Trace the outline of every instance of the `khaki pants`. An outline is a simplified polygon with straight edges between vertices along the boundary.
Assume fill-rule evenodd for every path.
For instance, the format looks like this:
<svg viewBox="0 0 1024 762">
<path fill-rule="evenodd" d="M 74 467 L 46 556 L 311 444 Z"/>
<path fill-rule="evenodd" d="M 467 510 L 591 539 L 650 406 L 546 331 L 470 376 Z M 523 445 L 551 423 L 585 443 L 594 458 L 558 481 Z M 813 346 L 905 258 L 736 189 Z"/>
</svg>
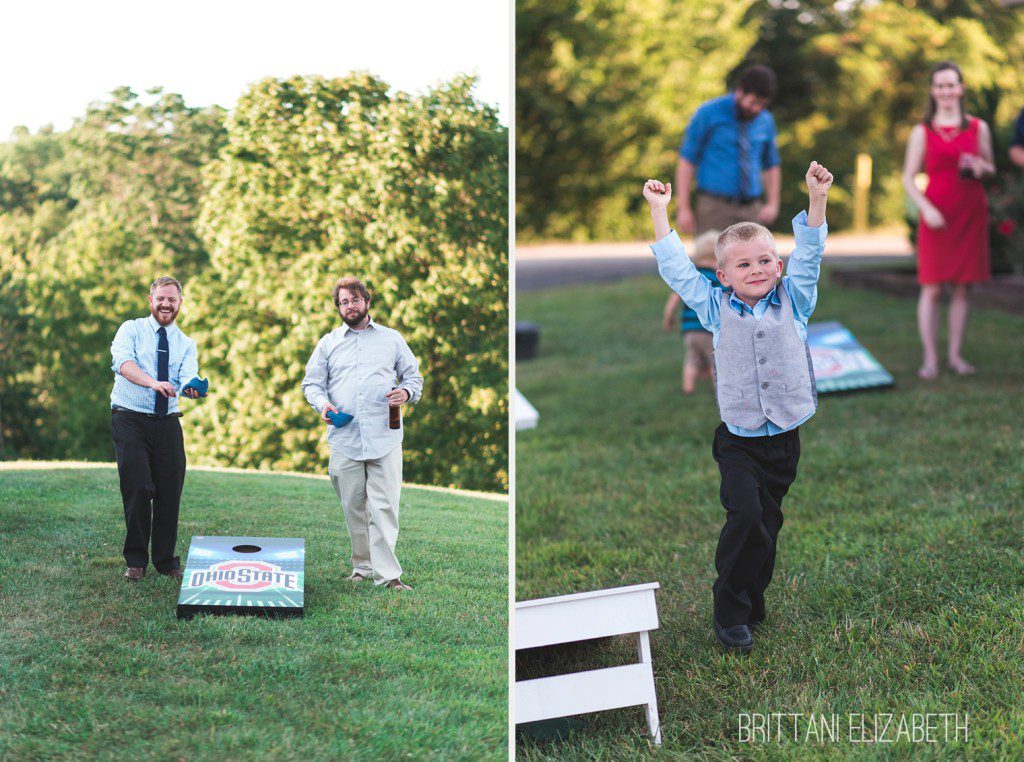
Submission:
<svg viewBox="0 0 1024 762">
<path fill-rule="evenodd" d="M 754 201 L 744 205 L 730 203 L 721 199 L 705 195 L 698 191 L 694 211 L 697 236 L 710 230 L 724 231 L 728 227 L 739 222 L 756 221 L 762 206 L 761 201 Z"/>
<path fill-rule="evenodd" d="M 398 445 L 384 457 L 364 461 L 353 460 L 334 450 L 330 452 L 329 475 L 341 503 L 351 542 L 351 564 L 354 572 L 366 577 L 371 577 L 379 585 L 401 577 L 402 569 L 394 553 L 399 529 L 398 517 L 402 480 L 402 446 Z"/>
<path fill-rule="evenodd" d="M 709 371 L 713 369 L 713 336 L 710 332 L 703 330 L 686 331 L 683 338 L 685 350 L 684 367 L 690 367 L 699 372 Z"/>
</svg>

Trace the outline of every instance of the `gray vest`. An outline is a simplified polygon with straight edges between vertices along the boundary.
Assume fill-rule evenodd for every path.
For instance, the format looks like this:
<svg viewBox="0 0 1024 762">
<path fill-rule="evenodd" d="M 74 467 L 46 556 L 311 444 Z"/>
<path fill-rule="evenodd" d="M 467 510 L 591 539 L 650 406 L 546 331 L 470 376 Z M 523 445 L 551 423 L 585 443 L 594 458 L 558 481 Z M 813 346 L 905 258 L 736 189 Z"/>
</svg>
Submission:
<svg viewBox="0 0 1024 762">
<path fill-rule="evenodd" d="M 817 410 L 817 395 L 810 355 L 806 342 L 798 336 L 790 297 L 780 280 L 776 290 L 780 305 L 770 304 L 760 320 L 745 311 L 741 317 L 729 303 L 731 293 L 723 291 L 720 300 L 720 330 L 714 356 L 717 398 L 722 419 L 727 424 L 746 429 L 757 429 L 769 420 L 785 430 Z"/>
</svg>

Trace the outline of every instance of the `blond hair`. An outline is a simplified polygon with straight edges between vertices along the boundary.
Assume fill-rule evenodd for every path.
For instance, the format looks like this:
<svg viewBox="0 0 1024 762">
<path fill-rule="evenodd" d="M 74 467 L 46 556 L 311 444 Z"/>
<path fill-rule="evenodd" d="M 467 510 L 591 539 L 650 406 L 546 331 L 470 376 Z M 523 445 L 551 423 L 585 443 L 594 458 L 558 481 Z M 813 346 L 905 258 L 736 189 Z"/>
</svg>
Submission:
<svg viewBox="0 0 1024 762">
<path fill-rule="evenodd" d="M 778 257 L 774 239 L 770 231 L 764 226 L 754 222 L 740 222 L 726 228 L 717 239 L 715 250 L 716 259 L 720 268 L 725 268 L 725 254 L 734 244 L 760 240 L 766 240 L 770 245 L 774 256 Z"/>
<path fill-rule="evenodd" d="M 180 297 L 183 293 L 182 287 L 179 281 L 172 277 L 168 276 L 161 276 L 154 281 L 151 285 L 149 293 L 151 297 L 159 288 L 169 285 L 175 286 L 179 292 Z"/>
<path fill-rule="evenodd" d="M 716 244 L 721 232 L 717 230 L 710 230 L 703 233 L 696 238 L 690 256 L 691 260 L 696 264 L 714 257 L 716 257 Z"/>
</svg>

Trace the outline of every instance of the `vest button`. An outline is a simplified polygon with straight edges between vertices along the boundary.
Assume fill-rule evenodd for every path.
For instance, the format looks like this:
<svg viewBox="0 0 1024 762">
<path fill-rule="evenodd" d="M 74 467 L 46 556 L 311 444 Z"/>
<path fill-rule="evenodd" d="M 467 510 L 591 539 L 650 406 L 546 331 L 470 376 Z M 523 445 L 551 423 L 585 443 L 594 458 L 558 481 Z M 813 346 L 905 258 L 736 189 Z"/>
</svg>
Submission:
<svg viewBox="0 0 1024 762">
<path fill-rule="evenodd" d="M 763 389 L 767 389 L 769 387 L 769 383 L 768 382 L 763 382 L 761 385 L 762 390 Z"/>
<path fill-rule="evenodd" d="M 756 335 L 756 337 L 760 339 L 763 338 L 764 338 L 765 334 L 763 331 L 759 331 Z"/>
<path fill-rule="evenodd" d="M 763 365 L 767 362 L 766 358 L 763 357 L 759 359 L 759 364 Z"/>
<path fill-rule="evenodd" d="M 771 415 L 772 411 L 770 408 L 766 408 L 765 411 L 766 415 Z"/>
</svg>

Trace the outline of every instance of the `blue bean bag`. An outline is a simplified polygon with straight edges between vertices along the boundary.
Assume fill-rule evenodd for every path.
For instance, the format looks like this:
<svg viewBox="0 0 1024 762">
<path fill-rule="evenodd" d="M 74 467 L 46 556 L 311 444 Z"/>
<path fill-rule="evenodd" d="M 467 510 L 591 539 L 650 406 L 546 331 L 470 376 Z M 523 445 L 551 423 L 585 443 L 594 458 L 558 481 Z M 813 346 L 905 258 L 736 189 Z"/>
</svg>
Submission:
<svg viewBox="0 0 1024 762">
<path fill-rule="evenodd" d="M 336 428 L 344 427 L 354 419 L 353 415 L 342 412 L 328 412 L 327 416 Z"/>
<path fill-rule="evenodd" d="M 197 377 L 191 380 L 184 386 L 182 390 L 191 388 L 197 391 L 200 397 L 206 397 L 209 386 L 209 379 L 200 379 Z"/>
</svg>

